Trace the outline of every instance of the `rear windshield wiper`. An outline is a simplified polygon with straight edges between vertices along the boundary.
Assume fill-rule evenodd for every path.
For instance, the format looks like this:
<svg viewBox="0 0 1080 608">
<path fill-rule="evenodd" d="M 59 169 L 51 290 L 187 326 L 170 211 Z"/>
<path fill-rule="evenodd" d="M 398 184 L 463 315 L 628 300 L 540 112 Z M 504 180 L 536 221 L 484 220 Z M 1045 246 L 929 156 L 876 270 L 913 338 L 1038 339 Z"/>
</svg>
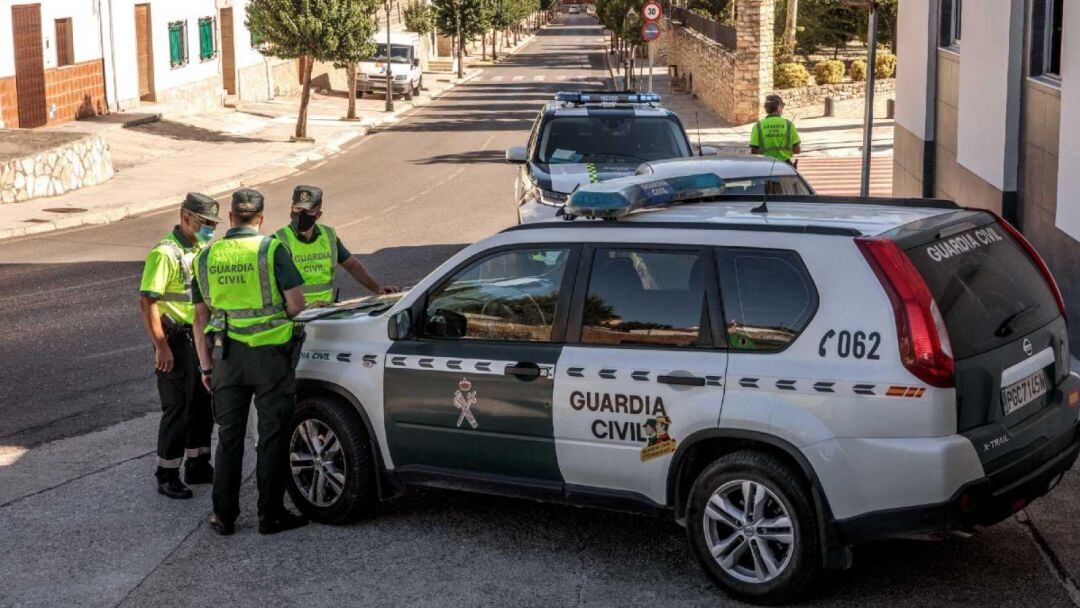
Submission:
<svg viewBox="0 0 1080 608">
<path fill-rule="evenodd" d="M 994 335 L 998 337 L 1005 337 L 1011 335 L 1013 331 L 1012 325 L 1018 318 L 1027 313 L 1037 310 L 1042 304 L 1035 304 L 1021 309 L 1005 318 L 995 331 Z"/>
</svg>

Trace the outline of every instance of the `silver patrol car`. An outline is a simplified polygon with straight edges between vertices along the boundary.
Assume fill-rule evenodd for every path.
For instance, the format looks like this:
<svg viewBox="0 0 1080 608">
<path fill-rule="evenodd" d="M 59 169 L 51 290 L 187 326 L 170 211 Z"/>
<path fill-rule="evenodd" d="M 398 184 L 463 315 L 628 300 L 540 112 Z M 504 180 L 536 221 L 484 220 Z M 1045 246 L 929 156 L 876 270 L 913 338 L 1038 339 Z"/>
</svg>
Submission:
<svg viewBox="0 0 1080 608">
<path fill-rule="evenodd" d="M 578 186 L 633 174 L 641 163 L 665 159 L 693 157 L 695 152 L 677 114 L 660 106 L 660 95 L 652 93 L 615 92 L 561 92 L 541 110 L 534 122 L 527 145 L 511 147 L 505 153 L 506 161 L 521 165 L 515 184 L 515 200 L 518 205 L 519 224 L 554 219 L 569 197 Z M 717 149 L 705 146 L 698 154 L 715 154 Z"/>
<path fill-rule="evenodd" d="M 292 499 L 303 512 L 322 522 L 344 522 L 413 486 L 449 488 L 666 516 L 683 524 L 703 568 L 729 593 L 747 601 L 774 603 L 799 598 L 823 570 L 849 567 L 854 544 L 892 537 L 997 523 L 1049 491 L 1074 462 L 1080 449 L 1080 378 L 1070 373 L 1065 310 L 1059 291 L 1041 258 L 1015 229 L 990 212 L 959 208 L 948 201 L 725 194 L 723 181 L 713 175 L 637 176 L 580 188 L 566 208 L 577 220 L 514 227 L 474 244 L 451 258 L 404 296 L 376 298 L 307 313 L 307 339 L 298 373 L 299 406 L 291 427 Z"/>
</svg>

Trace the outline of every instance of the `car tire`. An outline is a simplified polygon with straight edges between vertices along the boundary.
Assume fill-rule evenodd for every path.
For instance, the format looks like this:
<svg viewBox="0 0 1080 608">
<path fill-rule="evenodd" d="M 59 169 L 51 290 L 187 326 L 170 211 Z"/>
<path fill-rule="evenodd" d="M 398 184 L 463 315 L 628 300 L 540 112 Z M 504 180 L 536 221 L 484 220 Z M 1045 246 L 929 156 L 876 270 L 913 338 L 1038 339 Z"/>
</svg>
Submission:
<svg viewBox="0 0 1080 608">
<path fill-rule="evenodd" d="M 410 102 L 413 98 L 413 89 L 411 85 L 411 83 L 405 90 L 404 95 L 404 99 Z"/>
<path fill-rule="evenodd" d="M 356 93 L 356 97 L 358 98 L 362 98 L 364 93 L 364 92 L 360 90 L 359 89 Z"/>
<path fill-rule="evenodd" d="M 374 508 L 377 494 L 375 484 L 371 440 L 360 416 L 351 405 L 331 398 L 319 396 L 300 400 L 289 427 L 289 458 L 290 474 L 287 489 L 292 500 L 299 510 L 314 521 L 330 524 L 344 523 L 370 514 Z M 331 443 L 331 433 L 337 447 Z"/>
<path fill-rule="evenodd" d="M 739 451 L 720 458 L 698 475 L 688 498 L 687 521 L 688 539 L 703 568 L 722 589 L 735 598 L 755 604 L 775 605 L 799 598 L 820 573 L 822 562 L 817 524 L 808 488 L 798 475 L 774 457 L 756 451 Z M 747 501 L 758 507 L 756 498 L 762 498 L 760 508 L 744 509 Z M 758 527 L 764 521 L 772 526 Z M 744 498 L 749 491 L 751 500 Z"/>
</svg>

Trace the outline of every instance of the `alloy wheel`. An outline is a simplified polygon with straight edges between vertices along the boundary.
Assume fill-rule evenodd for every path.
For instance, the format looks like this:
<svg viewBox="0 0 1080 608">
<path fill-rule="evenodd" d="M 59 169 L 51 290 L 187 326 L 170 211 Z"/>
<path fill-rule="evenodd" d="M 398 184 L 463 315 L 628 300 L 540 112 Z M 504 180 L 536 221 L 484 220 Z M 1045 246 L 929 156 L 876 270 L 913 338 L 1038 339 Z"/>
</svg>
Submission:
<svg viewBox="0 0 1080 608">
<path fill-rule="evenodd" d="M 787 507 L 773 491 L 760 483 L 748 480 L 734 480 L 724 484 L 711 495 L 703 516 L 703 527 L 708 548 L 716 562 L 728 575 L 743 582 L 759 584 L 774 580 L 784 572 L 796 551 L 796 542 L 793 525 Z"/>
<path fill-rule="evenodd" d="M 295 485 L 305 499 L 315 506 L 326 507 L 334 504 L 344 492 L 347 472 L 344 452 L 336 435 L 330 427 L 318 419 L 310 418 L 299 423 L 294 429 L 290 442 L 290 465 Z"/>
</svg>

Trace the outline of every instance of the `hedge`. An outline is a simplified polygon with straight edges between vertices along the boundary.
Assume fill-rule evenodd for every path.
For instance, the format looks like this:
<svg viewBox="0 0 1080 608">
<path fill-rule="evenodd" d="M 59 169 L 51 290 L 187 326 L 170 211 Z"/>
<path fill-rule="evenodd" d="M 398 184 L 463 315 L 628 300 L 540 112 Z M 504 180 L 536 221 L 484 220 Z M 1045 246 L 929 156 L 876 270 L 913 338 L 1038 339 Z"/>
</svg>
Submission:
<svg viewBox="0 0 1080 608">
<path fill-rule="evenodd" d="M 838 60 L 821 60 L 814 67 L 814 78 L 817 85 L 836 84 L 843 82 L 844 74 L 845 70 L 843 62 Z"/>
<path fill-rule="evenodd" d="M 810 75 L 806 68 L 802 64 L 796 63 L 785 63 L 776 65 L 774 75 L 774 86 L 778 89 L 785 89 L 803 87 L 808 85 L 810 81 Z"/>
</svg>

